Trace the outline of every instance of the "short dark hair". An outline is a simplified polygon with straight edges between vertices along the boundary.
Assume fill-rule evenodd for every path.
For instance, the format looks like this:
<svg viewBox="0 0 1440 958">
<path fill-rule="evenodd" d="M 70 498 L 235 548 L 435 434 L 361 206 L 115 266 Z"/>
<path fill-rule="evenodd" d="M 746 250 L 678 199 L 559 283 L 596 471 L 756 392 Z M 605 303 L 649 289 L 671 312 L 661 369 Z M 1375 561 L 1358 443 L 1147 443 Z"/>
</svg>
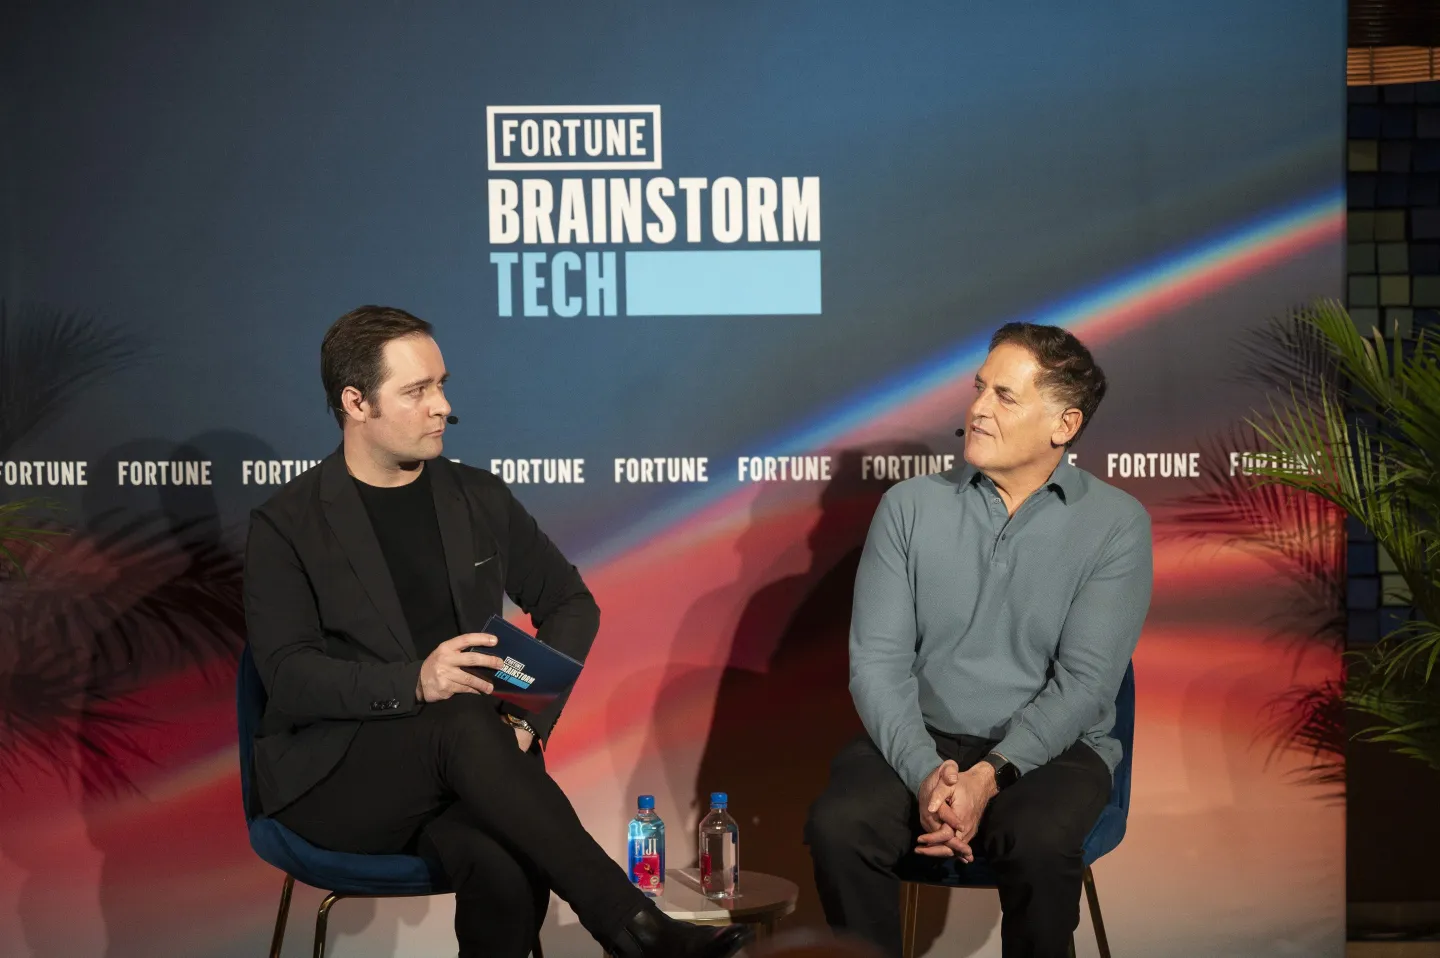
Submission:
<svg viewBox="0 0 1440 958">
<path fill-rule="evenodd" d="M 324 336 L 321 347 L 321 375 L 328 408 L 342 429 L 346 418 L 340 395 L 347 386 L 353 386 L 370 402 L 376 402 L 376 393 L 387 375 L 383 355 L 384 346 L 392 340 L 417 333 L 431 335 L 433 326 L 429 323 L 399 308 L 367 305 L 353 309 L 334 322 Z"/>
<path fill-rule="evenodd" d="M 992 351 L 1000 345 L 1011 344 L 1023 347 L 1033 356 L 1041 368 L 1036 380 L 1037 387 L 1065 404 L 1066 408 L 1078 408 L 1082 413 L 1082 424 L 1066 448 L 1076 442 L 1090 424 L 1106 392 L 1107 384 L 1106 377 L 1086 346 L 1074 335 L 1061 327 L 1020 322 L 1012 322 L 1004 325 L 993 335 L 989 347 Z"/>
</svg>

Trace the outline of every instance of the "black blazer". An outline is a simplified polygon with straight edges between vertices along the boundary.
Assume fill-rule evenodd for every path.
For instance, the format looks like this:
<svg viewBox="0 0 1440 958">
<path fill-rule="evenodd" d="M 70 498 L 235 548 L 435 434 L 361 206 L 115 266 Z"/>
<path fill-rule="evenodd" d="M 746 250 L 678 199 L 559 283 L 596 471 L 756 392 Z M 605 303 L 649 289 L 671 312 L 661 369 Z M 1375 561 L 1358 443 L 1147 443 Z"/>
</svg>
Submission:
<svg viewBox="0 0 1440 958">
<path fill-rule="evenodd" d="M 316 467 L 301 474 L 252 513 L 246 553 L 244 590 L 248 640 L 269 699 L 255 742 L 255 780 L 262 809 L 269 815 L 311 789 L 339 763 L 362 722 L 414 715 L 423 706 L 414 695 L 421 664 L 375 533 L 339 448 Z M 583 662 L 598 629 L 599 609 L 579 575 L 497 476 L 439 457 L 427 463 L 457 618 L 462 633 L 480 630 L 489 616 L 501 612 L 504 593 L 529 614 L 541 640 Z M 548 736 L 564 703 L 564 696 L 542 712 L 526 716 L 542 737 Z"/>
</svg>

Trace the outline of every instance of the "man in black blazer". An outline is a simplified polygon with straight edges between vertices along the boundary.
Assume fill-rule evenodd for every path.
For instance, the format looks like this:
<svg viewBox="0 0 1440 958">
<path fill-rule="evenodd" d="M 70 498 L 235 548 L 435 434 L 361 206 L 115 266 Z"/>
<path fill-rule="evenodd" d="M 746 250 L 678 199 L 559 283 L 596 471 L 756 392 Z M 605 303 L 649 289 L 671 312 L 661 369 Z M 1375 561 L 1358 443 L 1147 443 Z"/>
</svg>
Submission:
<svg viewBox="0 0 1440 958">
<path fill-rule="evenodd" d="M 578 573 L 496 476 L 440 457 L 448 415 L 445 365 L 428 323 L 398 309 L 366 306 L 340 317 L 324 337 L 320 360 L 327 402 L 342 430 L 343 444 L 317 467 L 298 476 L 252 514 L 246 558 L 245 601 L 249 642 L 269 698 L 255 745 L 255 782 L 263 811 L 316 845 L 345 852 L 422 854 L 445 871 L 457 892 L 455 924 L 461 958 L 526 956 L 553 890 L 571 905 L 588 931 L 616 958 L 723 958 L 741 950 L 749 935 L 742 927 L 700 928 L 666 918 L 585 831 L 568 800 L 544 769 L 542 749 L 565 701 L 531 715 L 489 697 L 490 683 L 464 669 L 499 666 L 497 657 L 469 649 L 494 644 L 494 637 L 475 632 L 509 595 L 533 620 L 541 640 L 582 661 L 598 630 L 599 610 Z"/>
</svg>

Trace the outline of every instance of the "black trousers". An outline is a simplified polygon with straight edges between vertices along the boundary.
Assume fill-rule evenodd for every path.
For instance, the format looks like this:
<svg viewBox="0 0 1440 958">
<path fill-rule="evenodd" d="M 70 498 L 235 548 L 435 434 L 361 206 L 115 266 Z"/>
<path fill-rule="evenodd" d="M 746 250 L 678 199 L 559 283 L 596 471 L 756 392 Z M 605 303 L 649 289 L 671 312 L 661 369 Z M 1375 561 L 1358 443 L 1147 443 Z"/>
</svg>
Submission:
<svg viewBox="0 0 1440 958">
<path fill-rule="evenodd" d="M 1082 843 L 1109 799 L 1112 776 L 1102 759 L 1084 743 L 1077 743 L 1057 758 L 1027 774 L 990 801 L 971 848 L 994 867 L 1002 908 L 1002 948 L 1005 958 L 1066 958 L 1071 935 L 1078 924 L 1083 870 Z M 829 785 L 812 807 L 806 829 L 821 901 L 829 925 L 872 941 L 888 955 L 900 956 L 902 943 L 898 870 L 923 869 L 932 861 L 912 852 L 921 831 L 918 802 L 867 735 L 863 735 L 845 747 L 832 762 Z M 940 755 L 967 770 L 993 747 L 995 742 L 968 736 L 951 736 L 931 731 Z"/>
<path fill-rule="evenodd" d="M 363 723 L 344 759 L 326 779 L 273 817 L 313 844 L 331 850 L 371 854 L 418 854 L 437 863 L 452 882 L 456 896 L 455 926 L 461 958 L 524 958 L 544 917 L 552 889 L 573 907 L 588 932 L 607 942 L 639 911 L 646 898 L 584 829 L 566 796 L 545 771 L 538 747 L 522 754 L 513 731 L 500 717 L 489 696 L 462 694 L 424 707 L 418 715 Z"/>
</svg>

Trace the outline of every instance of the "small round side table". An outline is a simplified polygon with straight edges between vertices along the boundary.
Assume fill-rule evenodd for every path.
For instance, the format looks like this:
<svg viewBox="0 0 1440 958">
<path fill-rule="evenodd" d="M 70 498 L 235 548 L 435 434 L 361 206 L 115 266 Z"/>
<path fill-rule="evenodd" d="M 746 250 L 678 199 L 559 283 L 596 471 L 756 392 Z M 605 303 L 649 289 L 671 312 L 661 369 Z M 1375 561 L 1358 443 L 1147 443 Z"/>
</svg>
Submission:
<svg viewBox="0 0 1440 958">
<path fill-rule="evenodd" d="M 728 899 L 709 899 L 701 892 L 697 868 L 666 870 L 664 894 L 653 899 L 656 905 L 671 918 L 699 925 L 723 925 L 741 923 L 755 926 L 756 938 L 762 940 L 773 935 L 776 922 L 795 911 L 799 889 L 793 882 L 764 873 L 743 870 L 739 873 L 736 896 Z"/>
</svg>

